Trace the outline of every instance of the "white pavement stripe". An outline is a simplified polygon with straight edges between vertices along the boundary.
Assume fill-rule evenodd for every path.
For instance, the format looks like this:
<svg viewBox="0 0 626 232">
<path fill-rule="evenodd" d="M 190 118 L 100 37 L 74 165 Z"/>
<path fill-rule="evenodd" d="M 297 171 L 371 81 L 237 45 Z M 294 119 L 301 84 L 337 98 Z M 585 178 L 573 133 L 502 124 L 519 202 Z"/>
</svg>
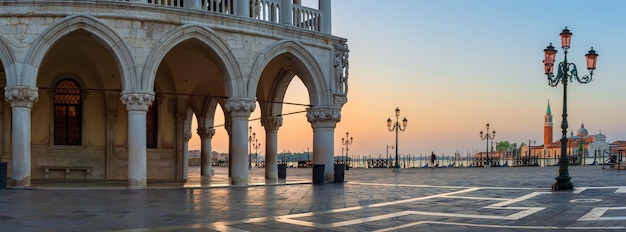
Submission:
<svg viewBox="0 0 626 232">
<path fill-rule="evenodd" d="M 600 221 L 621 220 L 626 220 L 626 216 L 606 217 L 601 217 L 609 210 L 625 210 L 626 208 L 626 207 L 596 207 L 591 210 L 586 214 L 579 218 L 578 221 Z"/>
<path fill-rule="evenodd" d="M 503 225 L 479 224 L 463 223 L 449 222 L 427 221 L 421 221 L 393 227 L 376 230 L 375 232 L 393 231 L 415 226 L 422 224 L 430 224 L 449 225 L 471 227 L 493 228 L 514 229 L 539 230 L 622 230 L 626 229 L 626 226 L 618 226 L 580 227 L 569 227 L 547 226 L 525 226 Z"/>
<path fill-rule="evenodd" d="M 511 199 L 505 198 L 496 198 L 478 197 L 458 196 L 444 196 L 440 198 L 444 198 L 456 199 L 471 200 L 481 200 L 498 201 L 504 201 L 509 200 Z"/>
<path fill-rule="evenodd" d="M 367 208 L 374 208 L 387 206 L 391 205 L 400 204 L 418 201 L 436 198 L 463 193 L 465 193 L 480 190 L 480 188 L 470 188 L 452 192 L 451 192 L 432 195 L 421 197 L 401 200 L 389 202 L 377 203 L 363 206 L 359 206 L 328 210 L 324 211 L 314 212 L 310 212 L 297 214 L 293 214 L 281 216 L 277 216 L 277 219 L 285 219 L 301 217 L 310 216 L 333 213 L 337 213 L 351 211 L 359 210 Z"/>
<path fill-rule="evenodd" d="M 617 193 L 626 193 L 626 187 L 620 187 L 614 192 Z"/>
<path fill-rule="evenodd" d="M 574 189 L 573 193 L 576 194 L 582 193 L 584 191 L 588 189 L 584 187 L 578 187 Z"/>
<path fill-rule="evenodd" d="M 538 212 L 546 208 L 544 207 L 527 207 L 526 209 L 517 213 L 515 213 L 505 217 L 504 219 L 509 220 L 519 220 L 523 218 Z M 502 207 L 498 209 L 512 209 L 517 208 L 517 207 Z M 518 207 L 520 208 L 522 208 L 523 207 Z"/>
<path fill-rule="evenodd" d="M 512 204 L 527 200 L 531 198 L 535 197 L 539 195 L 549 193 L 547 192 L 532 192 L 532 193 L 516 198 L 493 204 L 486 207 L 503 207 Z"/>
</svg>

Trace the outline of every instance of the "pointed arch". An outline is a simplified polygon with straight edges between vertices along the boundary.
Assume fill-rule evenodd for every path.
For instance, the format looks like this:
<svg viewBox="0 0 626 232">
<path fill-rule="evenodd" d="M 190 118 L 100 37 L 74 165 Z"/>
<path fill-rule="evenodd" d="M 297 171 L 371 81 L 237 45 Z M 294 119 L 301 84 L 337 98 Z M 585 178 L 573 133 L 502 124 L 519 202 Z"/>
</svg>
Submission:
<svg viewBox="0 0 626 232">
<path fill-rule="evenodd" d="M 141 88 L 146 89 L 150 89 L 154 82 L 158 68 L 160 64 L 169 51 L 177 45 L 190 39 L 196 39 L 213 50 L 215 59 L 215 62 L 222 72 L 225 85 L 226 96 L 232 97 L 236 94 L 241 94 L 245 93 L 245 86 L 242 82 L 242 75 L 239 66 L 226 41 L 219 37 L 217 33 L 209 28 L 199 25 L 185 25 L 170 32 L 162 37 L 155 45 L 148 56 L 142 78 L 141 84 Z"/>
<path fill-rule="evenodd" d="M 6 81 L 6 86 L 14 86 L 18 84 L 14 83 L 18 80 L 17 74 L 15 66 L 16 59 L 14 54 L 5 38 L 2 36 L 0 36 L 0 60 L 4 66 Z"/>
<path fill-rule="evenodd" d="M 309 93 L 310 105 L 331 105 L 330 93 L 327 86 L 325 84 L 324 76 L 319 64 L 307 49 L 301 44 L 292 40 L 282 40 L 276 42 L 259 54 L 252 67 L 250 82 L 248 84 L 248 96 L 253 97 L 255 96 L 262 73 L 267 65 L 276 57 L 285 54 L 289 54 L 295 57 L 293 59 L 299 66 L 298 68 L 300 72 L 295 74 L 301 78 Z M 273 86 L 286 86 L 289 82 L 281 84 L 273 84 Z"/>
<path fill-rule="evenodd" d="M 15 84 L 24 85 L 35 86 L 40 65 L 45 56 L 54 43 L 76 31 L 81 30 L 91 33 L 93 38 L 103 46 L 107 48 L 117 64 L 120 75 L 123 90 L 132 90 L 136 88 L 136 63 L 128 47 L 124 42 L 121 36 L 103 22 L 90 15 L 73 15 L 56 22 L 45 30 L 34 42 L 27 54 L 22 73 L 21 83 Z"/>
</svg>

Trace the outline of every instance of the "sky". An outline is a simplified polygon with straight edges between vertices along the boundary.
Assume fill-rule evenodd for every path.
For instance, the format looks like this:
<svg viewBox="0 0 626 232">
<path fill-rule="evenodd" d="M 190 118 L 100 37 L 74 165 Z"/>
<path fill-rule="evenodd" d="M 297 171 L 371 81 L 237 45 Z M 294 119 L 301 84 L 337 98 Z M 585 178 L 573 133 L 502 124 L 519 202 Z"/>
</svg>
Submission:
<svg viewBox="0 0 626 232">
<path fill-rule="evenodd" d="M 395 133 L 388 131 L 386 121 L 390 116 L 395 121 L 394 109 L 400 108 L 400 120 L 407 117 L 408 125 L 405 131 L 399 133 L 397 150 L 400 155 L 426 155 L 434 152 L 439 155 L 467 154 L 486 150 L 486 141 L 480 139 L 479 132 L 485 130 L 485 124 L 490 123 L 490 130 L 496 130 L 495 140 L 521 144 L 534 139 L 540 146 L 543 142 L 544 117 L 549 100 L 553 116 L 555 141 L 561 137 L 563 86 L 550 87 L 543 71 L 543 50 L 551 41 L 557 49 L 557 62 L 563 60 L 559 34 L 566 25 L 573 34 L 567 61 L 577 64 L 580 76 L 588 74 L 584 56 L 592 45 L 599 55 L 592 82 L 587 84 L 569 83 L 567 100 L 569 129 L 568 133 L 577 131 L 583 123 L 589 134 L 604 133 L 608 142 L 626 139 L 626 60 L 619 55 L 626 54 L 625 1 L 543 0 L 394 0 L 386 1 L 364 0 L 333 0 L 332 5 L 332 34 L 348 39 L 350 60 L 348 101 L 341 111 L 342 117 L 335 130 L 335 156 L 343 154 L 342 140 L 348 131 L 354 142 L 349 147 L 349 155 L 386 156 L 387 146 L 395 146 Z M 286 116 L 279 133 L 278 151 L 303 152 L 312 149 L 312 130 L 303 113 Z M 285 102 L 309 103 L 306 89 L 299 79 L 294 78 L 287 91 Z M 226 153 L 228 149 L 228 138 L 224 128 L 218 128 L 213 140 L 213 150 Z M 258 120 L 249 122 L 261 146 L 259 153 L 263 155 L 265 147 L 264 131 Z M 195 134 L 188 145 L 190 149 L 200 149 L 199 137 Z M 287 106 L 284 113 L 306 110 L 300 106 Z M 317 8 L 317 0 L 304 0 L 303 4 Z M 258 118 L 259 106 L 250 119 Z"/>
</svg>

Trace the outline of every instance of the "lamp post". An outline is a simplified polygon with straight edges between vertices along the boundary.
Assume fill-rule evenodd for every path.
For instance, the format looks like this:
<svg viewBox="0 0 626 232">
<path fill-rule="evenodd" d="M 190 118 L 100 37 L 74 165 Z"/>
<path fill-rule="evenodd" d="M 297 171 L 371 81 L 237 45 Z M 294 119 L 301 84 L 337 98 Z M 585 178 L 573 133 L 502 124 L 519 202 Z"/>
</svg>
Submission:
<svg viewBox="0 0 626 232">
<path fill-rule="evenodd" d="M 258 142 L 258 139 L 255 139 L 255 141 L 252 146 L 255 150 L 255 166 L 258 167 L 258 150 L 260 149 L 261 145 L 262 144 Z"/>
<path fill-rule="evenodd" d="M 561 82 L 563 86 L 563 110 L 561 127 L 562 131 L 561 146 L 561 155 L 559 161 L 559 176 L 555 177 L 556 182 L 552 186 L 552 190 L 556 191 L 561 190 L 570 190 L 574 187 L 568 172 L 569 161 L 567 157 L 567 144 L 568 140 L 566 134 L 568 126 L 567 117 L 567 82 L 575 80 L 582 84 L 588 83 L 592 80 L 593 72 L 596 68 L 598 54 L 594 51 L 592 46 L 590 51 L 585 55 L 586 59 L 587 67 L 590 73 L 589 76 L 585 75 L 581 77 L 578 77 L 576 65 L 567 61 L 567 55 L 571 40 L 572 33 L 566 27 L 560 34 L 561 41 L 564 54 L 564 61 L 559 63 L 556 77 L 553 72 L 554 68 L 555 56 L 557 52 L 551 44 L 544 50 L 544 70 L 550 86 L 555 87 Z"/>
<path fill-rule="evenodd" d="M 254 137 L 256 137 L 255 133 L 252 133 L 252 128 L 250 125 L 249 130 L 249 168 L 248 166 L 249 170 L 252 168 L 251 161 L 252 147 L 252 143 L 256 138 Z"/>
<path fill-rule="evenodd" d="M 536 141 L 534 140 L 529 139 L 528 142 L 527 149 L 528 147 L 528 158 L 526 162 L 527 162 L 526 165 L 531 166 L 531 147 L 532 145 L 530 144 L 536 144 Z"/>
<path fill-rule="evenodd" d="M 400 125 L 399 120 L 400 111 L 398 107 L 395 110 L 396 121 L 392 126 L 392 120 L 388 117 L 387 124 L 388 128 L 391 133 L 395 130 L 396 135 L 395 154 L 395 162 L 393 170 L 395 172 L 399 172 L 400 170 L 400 166 L 398 162 L 398 137 L 399 131 L 405 131 L 408 121 L 405 117 L 402 121 L 402 126 Z"/>
<path fill-rule="evenodd" d="M 480 135 L 481 140 L 486 140 L 486 163 L 485 167 L 490 167 L 491 165 L 489 158 L 489 139 L 494 139 L 496 134 L 495 130 L 491 132 L 491 136 L 490 133 L 489 128 L 490 124 L 488 122 L 486 125 L 486 133 L 483 133 L 483 131 L 480 131 L 479 135 Z"/>
<path fill-rule="evenodd" d="M 385 162 L 387 163 L 389 159 L 389 156 L 388 151 L 390 147 L 393 151 L 394 150 L 394 146 L 391 146 L 387 145 L 386 156 L 387 161 Z M 388 169 L 388 164 L 387 167 Z"/>
<path fill-rule="evenodd" d="M 528 142 L 528 155 L 529 159 L 531 155 L 531 144 L 536 144 L 536 141 L 534 140 L 529 139 Z"/>
<path fill-rule="evenodd" d="M 352 145 L 353 139 L 352 137 L 349 137 L 349 133 L 347 131 L 346 133 L 346 137 L 344 138 L 342 138 L 342 144 L 345 145 L 345 150 L 344 163 L 346 166 L 346 170 L 349 170 L 349 166 L 347 160 L 349 148 L 349 145 Z"/>
</svg>

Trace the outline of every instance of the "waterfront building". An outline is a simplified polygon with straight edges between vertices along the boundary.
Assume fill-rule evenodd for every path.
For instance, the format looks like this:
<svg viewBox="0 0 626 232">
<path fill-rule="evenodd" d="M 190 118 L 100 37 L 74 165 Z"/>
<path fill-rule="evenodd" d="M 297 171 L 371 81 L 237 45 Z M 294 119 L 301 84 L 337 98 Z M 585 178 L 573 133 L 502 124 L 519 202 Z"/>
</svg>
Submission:
<svg viewBox="0 0 626 232">
<path fill-rule="evenodd" d="M 313 129 L 313 164 L 325 164 L 324 175 L 327 181 L 333 180 L 334 128 L 341 118 L 341 109 L 347 100 L 348 84 L 348 40 L 331 35 L 331 0 L 318 0 L 318 8 L 303 7 L 300 0 L 115 0 L 17 1 L 3 1 L 0 11 L 0 82 L 6 100 L 0 108 L 0 138 L 1 161 L 9 163 L 10 186 L 23 187 L 31 186 L 31 179 L 60 178 L 97 180 L 128 180 L 129 187 L 146 188 L 148 179 L 182 180 L 187 178 L 188 154 L 187 142 L 195 132 L 201 139 L 201 175 L 211 175 L 211 139 L 215 133 L 214 115 L 218 104 L 224 111 L 225 127 L 229 137 L 229 174 L 232 184 L 244 185 L 248 184 L 248 122 L 251 111 L 260 110 L 262 123 L 266 132 L 265 152 L 268 163 L 276 163 L 278 130 L 282 123 L 282 103 L 288 85 L 293 78 L 300 78 L 308 90 L 307 118 Z M 277 179 L 277 165 L 266 165 L 265 178 Z M 192 114 L 197 116 L 198 131 L 191 131 Z"/>
<path fill-rule="evenodd" d="M 606 140 L 606 135 L 601 133 L 590 135 L 582 122 L 580 127 L 575 134 L 572 130 L 568 138 L 567 151 L 569 156 L 573 156 L 575 161 L 580 156 L 582 163 L 585 158 L 593 158 L 599 163 L 599 157 L 604 153 L 610 152 L 610 145 Z M 526 145 L 521 147 L 521 156 L 535 156 L 541 159 L 559 159 L 561 152 L 561 144 L 560 137 L 555 140 L 553 138 L 553 127 L 552 116 L 549 101 L 544 119 L 544 144 L 540 145 L 524 144 Z M 592 163 L 584 163 L 588 165 Z"/>
</svg>

